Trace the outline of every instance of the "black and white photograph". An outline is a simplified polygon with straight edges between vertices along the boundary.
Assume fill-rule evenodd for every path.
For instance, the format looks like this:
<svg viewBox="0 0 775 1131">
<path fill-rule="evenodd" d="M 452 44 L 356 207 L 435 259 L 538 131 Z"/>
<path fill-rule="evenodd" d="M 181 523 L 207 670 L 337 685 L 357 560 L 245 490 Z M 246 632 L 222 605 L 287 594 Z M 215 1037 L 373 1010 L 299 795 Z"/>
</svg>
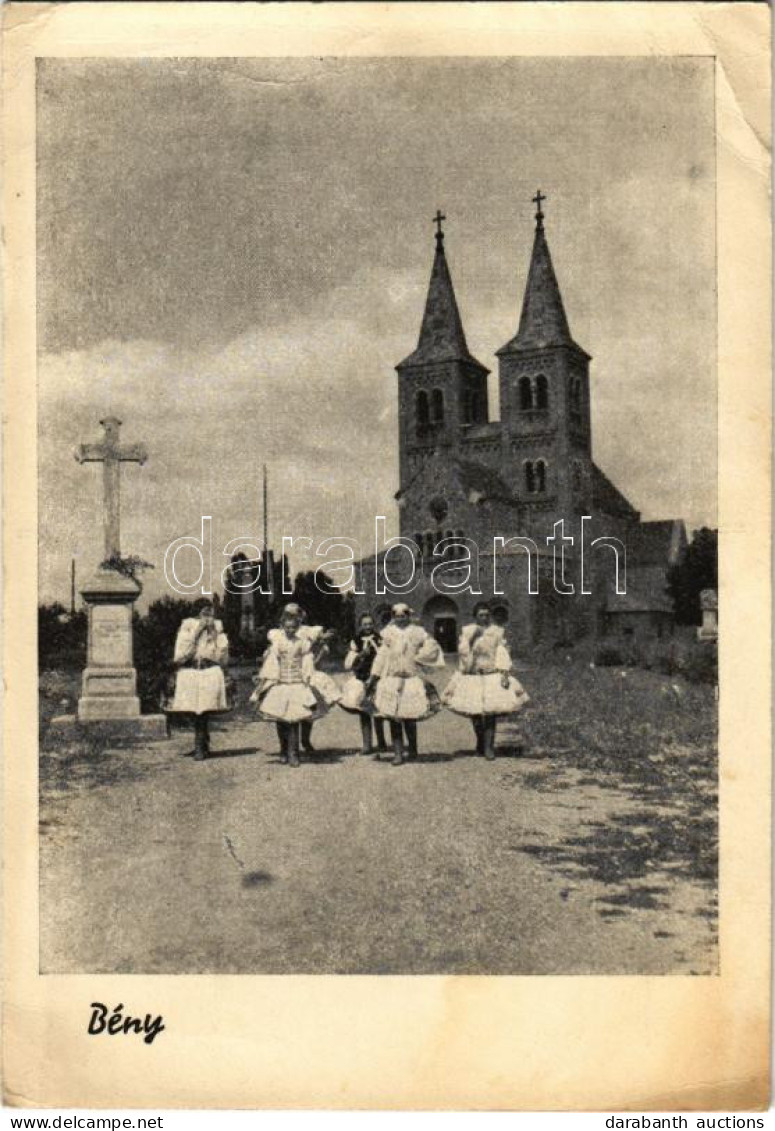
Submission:
<svg viewBox="0 0 775 1131">
<path fill-rule="evenodd" d="M 715 61 L 711 58 L 183 58 L 39 59 L 36 71 L 40 973 L 51 974 L 717 975 L 718 971 L 718 669 Z"/>
<path fill-rule="evenodd" d="M 771 302 L 770 9 L 759 3 L 11 3 L 3 9 L 4 523 L 4 1103 L 79 1112 L 129 1113 L 135 1128 L 164 1127 L 162 1118 L 318 1113 L 569 1113 L 608 1128 L 635 1127 L 614 1113 L 735 1112 L 750 1131 L 770 1100 Z"/>
</svg>

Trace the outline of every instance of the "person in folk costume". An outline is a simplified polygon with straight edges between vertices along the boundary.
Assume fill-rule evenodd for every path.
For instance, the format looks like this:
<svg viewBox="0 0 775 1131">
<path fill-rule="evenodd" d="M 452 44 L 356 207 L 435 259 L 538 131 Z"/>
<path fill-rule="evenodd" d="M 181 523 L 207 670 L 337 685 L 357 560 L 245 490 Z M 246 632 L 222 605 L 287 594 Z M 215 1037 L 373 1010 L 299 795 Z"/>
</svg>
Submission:
<svg viewBox="0 0 775 1131">
<path fill-rule="evenodd" d="M 317 665 L 329 651 L 329 642 L 335 634 L 330 630 L 326 630 L 323 626 L 311 626 L 307 624 L 308 617 L 305 609 L 300 608 L 301 622 L 298 633 L 309 640 L 313 650 L 313 662 Z M 329 708 L 339 701 L 340 693 L 336 683 L 325 673 L 318 670 L 317 666 L 312 681 L 313 688 L 319 692 Z M 304 751 L 310 753 L 314 752 L 311 735 L 314 719 L 309 719 L 301 722 L 301 746 Z"/>
<path fill-rule="evenodd" d="M 478 602 L 474 608 L 475 623 L 463 626 L 458 647 L 459 667 L 442 694 L 442 704 L 454 712 L 471 718 L 476 737 L 476 752 L 492 761 L 495 757 L 495 732 L 498 718 L 517 713 L 529 702 L 529 697 L 519 682 L 511 675 L 512 663 L 506 642 L 504 629 L 492 622 L 491 610 L 486 602 Z"/>
<path fill-rule="evenodd" d="M 375 712 L 389 720 L 394 754 L 393 765 L 400 766 L 403 760 L 402 728 L 405 733 L 409 757 L 417 757 L 417 723 L 436 713 L 440 708 L 439 696 L 434 686 L 422 678 L 417 669 L 423 667 L 444 667 L 444 661 L 439 645 L 420 625 L 412 623 L 412 611 L 408 605 L 400 603 L 393 606 L 391 623 L 383 630 L 381 641 L 367 686 L 373 696 Z"/>
<path fill-rule="evenodd" d="M 361 726 L 363 755 L 372 754 L 372 717 L 378 752 L 387 752 L 382 718 L 374 713 L 374 704 L 367 692 L 367 686 L 381 641 L 381 635 L 376 629 L 372 614 L 365 613 L 360 616 L 357 632 L 349 647 L 344 663 L 345 670 L 353 672 L 350 679 L 345 683 L 339 705 L 346 711 L 358 714 Z"/>
<path fill-rule="evenodd" d="M 315 671 L 314 650 L 308 634 L 301 632 L 302 611 L 297 604 L 289 604 L 282 612 L 279 628 L 270 631 L 268 635 L 269 646 L 262 663 L 258 678 L 258 686 L 250 700 L 257 704 L 259 715 L 263 720 L 276 722 L 282 757 L 292 766 L 299 766 L 300 726 L 303 722 L 321 717 L 329 708 L 329 704 L 315 684 L 326 686 L 327 676 L 322 682 L 315 678 L 323 674 Z M 334 684 L 333 696 L 338 697 L 338 692 Z"/>
<path fill-rule="evenodd" d="M 198 616 L 184 619 L 177 634 L 173 661 L 176 668 L 174 694 L 166 709 L 170 712 L 193 715 L 195 739 L 194 759 L 200 762 L 210 754 L 209 717 L 230 710 L 224 673 L 229 653 L 228 640 L 221 622 L 216 619 L 213 603 L 205 602 L 200 606 Z"/>
</svg>

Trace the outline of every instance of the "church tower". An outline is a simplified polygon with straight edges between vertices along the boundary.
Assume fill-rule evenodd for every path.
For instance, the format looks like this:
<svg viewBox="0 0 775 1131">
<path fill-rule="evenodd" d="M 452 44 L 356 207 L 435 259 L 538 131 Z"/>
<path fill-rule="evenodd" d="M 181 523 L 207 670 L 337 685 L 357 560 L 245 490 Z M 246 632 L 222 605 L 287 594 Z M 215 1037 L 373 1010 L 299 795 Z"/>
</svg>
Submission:
<svg viewBox="0 0 775 1131">
<path fill-rule="evenodd" d="M 457 451 L 463 426 L 488 422 L 487 383 L 488 369 L 469 353 L 444 248 L 443 215 L 437 210 L 435 240 L 436 246 L 425 308 L 417 348 L 396 366 L 399 386 L 399 425 L 400 481 L 402 489 L 435 451 Z"/>
<path fill-rule="evenodd" d="M 573 340 L 548 247 L 541 204 L 546 199 L 540 191 L 533 199 L 537 206 L 534 244 L 517 334 L 496 352 L 499 359 L 500 404 L 504 446 L 504 473 L 513 492 L 523 506 L 528 532 L 544 533 L 560 516 L 570 520 L 576 515 L 590 512 L 593 478 L 591 452 L 589 377 L 590 356 Z"/>
</svg>

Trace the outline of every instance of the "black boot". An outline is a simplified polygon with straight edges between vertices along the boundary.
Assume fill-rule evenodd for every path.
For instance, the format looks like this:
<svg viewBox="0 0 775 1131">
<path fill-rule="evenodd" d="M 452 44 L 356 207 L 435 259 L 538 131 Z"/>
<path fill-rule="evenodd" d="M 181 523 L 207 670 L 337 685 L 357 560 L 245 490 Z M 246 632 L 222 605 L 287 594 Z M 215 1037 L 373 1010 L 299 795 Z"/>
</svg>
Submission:
<svg viewBox="0 0 775 1131">
<path fill-rule="evenodd" d="M 482 717 L 478 716 L 474 716 L 472 719 L 472 723 L 476 736 L 476 753 L 479 757 L 484 754 L 484 721 Z"/>
<path fill-rule="evenodd" d="M 311 720 L 306 720 L 301 723 L 301 745 L 305 752 L 310 753 L 315 751 L 311 741 L 311 736 L 313 721 Z"/>
<path fill-rule="evenodd" d="M 407 720 L 404 725 L 407 740 L 408 756 L 413 759 L 416 759 L 418 755 L 417 734 L 417 722 L 413 720 Z"/>
<path fill-rule="evenodd" d="M 362 754 L 367 756 L 372 753 L 371 732 L 371 721 L 370 716 L 366 713 L 360 713 L 360 719 L 362 742 Z"/>
<path fill-rule="evenodd" d="M 374 717 L 373 721 L 375 734 L 376 736 L 377 748 L 379 752 L 388 752 L 388 747 L 385 736 L 384 727 L 384 720 L 380 717 Z"/>
<path fill-rule="evenodd" d="M 486 716 L 484 724 L 484 755 L 487 760 L 495 760 L 495 738 L 496 720 L 494 716 Z"/>
<path fill-rule="evenodd" d="M 208 752 L 208 744 L 207 719 L 206 715 L 200 714 L 195 716 L 195 738 L 194 761 L 200 761 L 205 760 Z"/>
<path fill-rule="evenodd" d="M 299 724 L 291 724 L 288 733 L 288 764 L 293 767 L 297 767 L 300 765 L 299 750 Z"/>
<path fill-rule="evenodd" d="M 397 721 L 391 720 L 390 723 L 392 743 L 394 753 L 392 763 L 395 766 L 401 766 L 403 762 L 403 736 L 401 723 Z"/>
<path fill-rule="evenodd" d="M 280 750 L 280 754 L 283 761 L 287 763 L 288 757 L 288 724 L 281 722 L 277 722 L 276 726 L 279 742 Z"/>
</svg>

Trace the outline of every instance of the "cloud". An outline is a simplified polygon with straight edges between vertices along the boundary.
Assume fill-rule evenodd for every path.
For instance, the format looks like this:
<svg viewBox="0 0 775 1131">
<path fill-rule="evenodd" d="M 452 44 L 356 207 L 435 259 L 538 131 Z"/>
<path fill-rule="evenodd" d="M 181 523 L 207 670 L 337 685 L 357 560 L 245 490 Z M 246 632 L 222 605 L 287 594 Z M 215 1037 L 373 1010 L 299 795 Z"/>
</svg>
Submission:
<svg viewBox="0 0 775 1131">
<path fill-rule="evenodd" d="M 282 535 L 311 535 L 318 541 L 336 534 L 362 540 L 367 554 L 372 548 L 374 514 L 386 512 L 395 523 L 394 494 L 398 486 L 395 358 L 406 352 L 406 343 L 387 336 L 376 337 L 363 322 L 341 318 L 288 324 L 272 333 L 257 330 L 245 333 L 219 350 L 183 350 L 153 342 L 105 342 L 91 350 L 41 355 L 39 367 L 41 594 L 61 599 L 67 590 L 70 556 L 78 558 L 79 572 L 95 567 L 101 555 L 101 475 L 96 464 L 78 465 L 72 454 L 79 444 L 100 438 L 99 420 L 108 413 L 122 419 L 122 442 L 144 442 L 150 454 L 147 465 L 122 467 L 122 550 L 144 556 L 157 567 L 146 583 L 149 597 L 163 591 L 162 565 L 165 548 L 177 537 L 198 532 L 202 515 L 212 515 L 217 552 L 232 537 L 262 534 L 262 465 L 269 467 L 271 540 L 278 547 Z"/>
</svg>

